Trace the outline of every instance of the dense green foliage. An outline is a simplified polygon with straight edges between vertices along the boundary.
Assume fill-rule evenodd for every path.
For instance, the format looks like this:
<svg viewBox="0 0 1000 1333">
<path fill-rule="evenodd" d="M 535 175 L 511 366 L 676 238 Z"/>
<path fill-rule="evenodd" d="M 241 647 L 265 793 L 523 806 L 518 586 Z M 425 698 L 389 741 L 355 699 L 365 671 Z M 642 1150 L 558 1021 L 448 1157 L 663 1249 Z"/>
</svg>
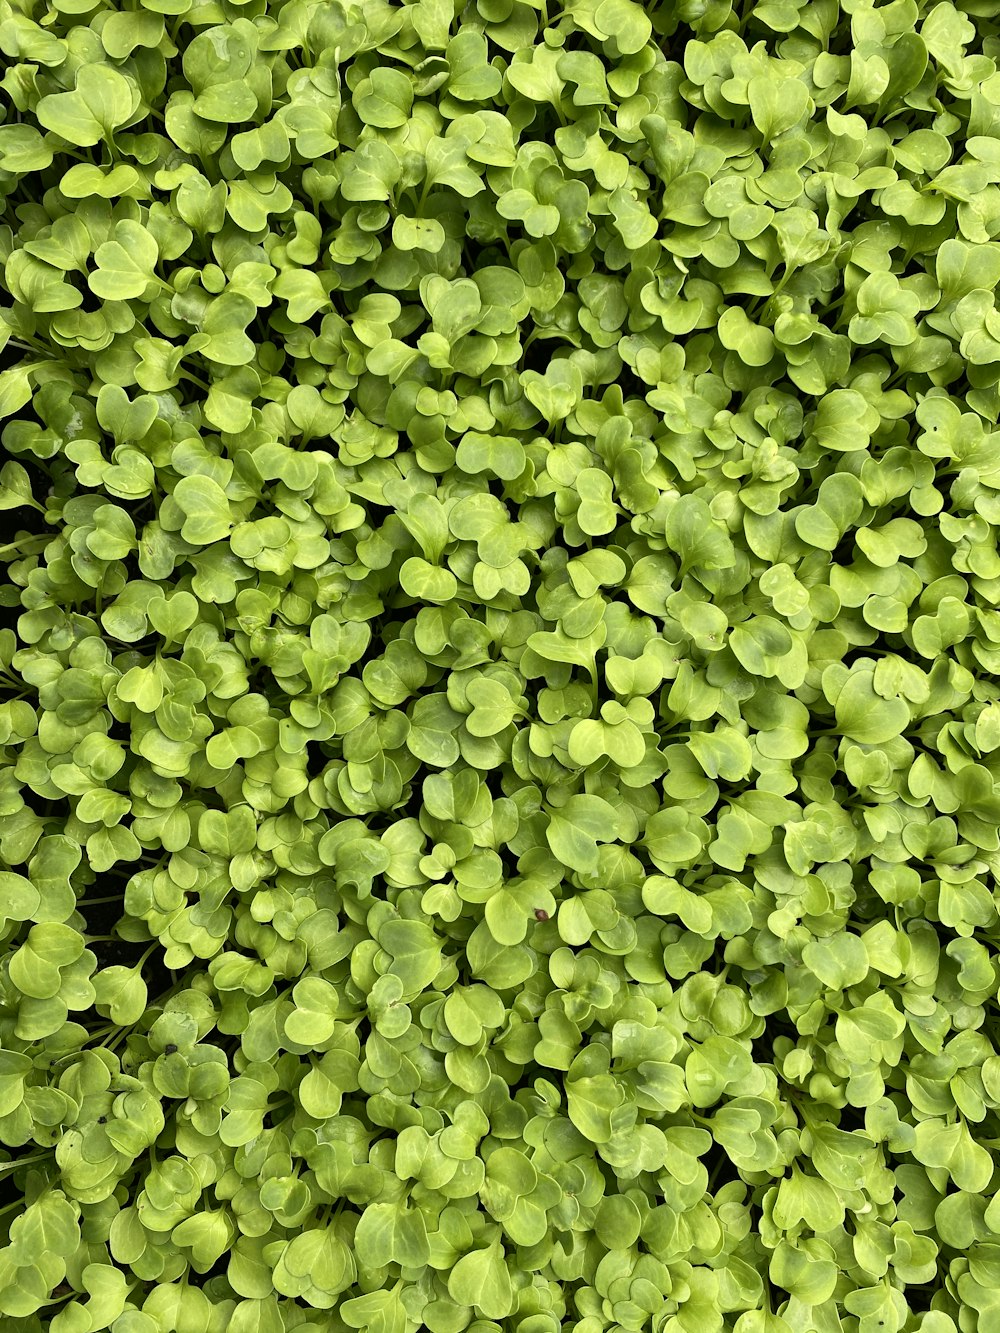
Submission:
<svg viewBox="0 0 1000 1333">
<path fill-rule="evenodd" d="M 463 1333 L 996 1333 L 1000 1328 L 1000 892 L 1000 313 L 1000 4 L 995 0 L 747 0 L 412 0 L 0 0 L 0 226 L 5 627 L 0 633 L 0 1324 L 3 1333 Z"/>
</svg>

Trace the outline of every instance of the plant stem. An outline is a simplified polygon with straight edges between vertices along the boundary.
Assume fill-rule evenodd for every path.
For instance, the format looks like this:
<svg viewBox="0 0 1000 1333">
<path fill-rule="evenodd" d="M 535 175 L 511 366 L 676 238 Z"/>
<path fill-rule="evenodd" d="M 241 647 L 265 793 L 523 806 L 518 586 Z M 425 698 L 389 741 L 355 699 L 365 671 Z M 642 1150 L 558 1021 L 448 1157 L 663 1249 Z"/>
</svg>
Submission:
<svg viewBox="0 0 1000 1333">
<path fill-rule="evenodd" d="M 24 541 L 16 541 L 0 546 L 0 555 L 4 555 L 9 551 L 16 551 L 23 555 L 34 554 L 36 550 L 27 550 L 26 547 L 33 547 L 40 542 L 39 550 L 53 538 L 53 534 L 39 534 L 27 537 Z"/>
<path fill-rule="evenodd" d="M 12 1171 L 31 1163 L 45 1159 L 51 1159 L 52 1152 L 51 1148 L 12 1162 L 4 1163 L 0 1163 L 0 1171 Z M 23 1207 L 23 1201 L 18 1201 Z"/>
</svg>

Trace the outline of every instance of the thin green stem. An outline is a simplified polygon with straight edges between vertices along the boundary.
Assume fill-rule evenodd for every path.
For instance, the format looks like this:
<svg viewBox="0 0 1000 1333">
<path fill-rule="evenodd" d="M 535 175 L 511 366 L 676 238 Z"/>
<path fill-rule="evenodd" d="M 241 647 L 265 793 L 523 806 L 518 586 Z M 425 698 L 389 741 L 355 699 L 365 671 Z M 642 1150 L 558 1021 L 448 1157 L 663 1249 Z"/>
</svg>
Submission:
<svg viewBox="0 0 1000 1333">
<path fill-rule="evenodd" d="M 46 1159 L 51 1160 L 52 1154 L 52 1150 L 48 1149 L 40 1152 L 12 1162 L 4 1163 L 0 1163 L 0 1171 L 12 1171 L 34 1162 Z M 23 1201 L 19 1201 L 23 1205 Z"/>
<path fill-rule="evenodd" d="M 588 672 L 591 684 L 591 698 L 594 717 L 599 716 L 600 711 L 599 696 L 599 689 L 600 687 L 598 674 L 596 666 L 588 667 Z"/>
<path fill-rule="evenodd" d="M 30 550 L 25 549 L 29 547 L 34 548 L 39 543 L 38 550 L 43 549 L 46 544 L 53 539 L 53 534 L 38 534 L 27 538 L 21 541 L 16 541 L 0 546 L 0 556 L 10 551 L 14 551 L 24 555 L 37 553 L 34 549 Z"/>
<path fill-rule="evenodd" d="M 155 951 L 160 944 L 159 939 L 154 939 L 138 961 L 135 967 L 141 968 L 146 961 Z"/>
<path fill-rule="evenodd" d="M 14 346 L 26 351 L 49 351 L 46 345 L 39 340 L 30 338 L 27 334 L 23 338 L 13 337 L 9 337 L 6 341 L 6 345 Z"/>
</svg>

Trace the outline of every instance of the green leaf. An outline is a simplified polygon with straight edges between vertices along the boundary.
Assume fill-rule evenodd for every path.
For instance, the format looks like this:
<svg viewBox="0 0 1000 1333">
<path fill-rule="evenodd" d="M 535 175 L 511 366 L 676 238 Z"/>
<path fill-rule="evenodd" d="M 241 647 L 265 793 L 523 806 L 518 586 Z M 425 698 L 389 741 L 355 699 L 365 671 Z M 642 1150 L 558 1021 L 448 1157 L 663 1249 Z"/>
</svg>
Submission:
<svg viewBox="0 0 1000 1333">
<path fill-rule="evenodd" d="M 823 677 L 824 692 L 834 704 L 838 728 L 848 737 L 863 744 L 875 745 L 889 741 L 898 736 L 909 726 L 911 718 L 910 706 L 901 698 L 880 698 L 874 687 L 873 670 L 855 666 L 852 670 L 828 668 Z"/>
<path fill-rule="evenodd" d="M 867 976 L 869 967 L 868 956 L 863 942 L 858 936 L 845 932 L 829 938 L 809 942 L 804 948 L 802 957 L 804 965 L 827 986 L 835 990 L 859 984 Z"/>
<path fill-rule="evenodd" d="M 457 1260 L 448 1278 L 448 1293 L 457 1304 L 474 1307 L 483 1318 L 501 1319 L 510 1314 L 514 1303 L 513 1289 L 500 1244 L 496 1243 L 488 1248 L 469 1252 Z"/>
<path fill-rule="evenodd" d="M 392 1204 L 371 1204 L 363 1213 L 355 1234 L 356 1253 L 363 1265 L 373 1268 L 380 1268 L 389 1263 L 397 1263 L 406 1268 L 419 1268 L 428 1263 L 430 1253 L 424 1216 L 418 1209 Z"/>
<path fill-rule="evenodd" d="M 90 146 L 112 139 L 115 130 L 130 122 L 139 107 L 140 95 L 131 80 L 112 66 L 98 63 L 85 63 L 80 66 L 73 91 L 48 94 L 39 100 L 35 112 L 40 124 L 73 145 Z"/>
<path fill-rule="evenodd" d="M 39 908 L 41 899 L 38 890 L 28 879 L 21 875 L 9 871 L 0 873 L 0 911 L 5 921 L 28 921 L 33 919 Z"/>
<path fill-rule="evenodd" d="M 226 493 L 219 484 L 207 476 L 188 476 L 180 479 L 173 492 L 174 501 L 184 516 L 181 534 L 185 541 L 204 546 L 221 539 L 229 534 L 233 524 Z"/>
<path fill-rule="evenodd" d="M 98 246 L 94 256 L 98 269 L 88 277 L 88 284 L 95 295 L 107 300 L 126 300 L 142 296 L 151 282 L 158 282 L 154 270 L 158 255 L 156 242 L 142 226 L 124 219 L 115 229 L 115 238 Z"/>
<path fill-rule="evenodd" d="M 561 863 L 569 869 L 583 873 L 594 873 L 598 866 L 598 843 L 613 841 L 617 826 L 617 815 L 613 806 L 598 796 L 575 795 L 570 797 L 562 807 L 551 812 L 545 832 L 546 839 L 551 850 Z"/>
<path fill-rule="evenodd" d="M 696 569 L 717 570 L 730 568 L 735 560 L 732 543 L 727 533 L 716 524 L 706 502 L 697 496 L 683 495 L 676 499 L 668 512 L 666 522 L 666 536 L 669 547 L 680 556 L 682 570 L 687 571 Z"/>
</svg>

